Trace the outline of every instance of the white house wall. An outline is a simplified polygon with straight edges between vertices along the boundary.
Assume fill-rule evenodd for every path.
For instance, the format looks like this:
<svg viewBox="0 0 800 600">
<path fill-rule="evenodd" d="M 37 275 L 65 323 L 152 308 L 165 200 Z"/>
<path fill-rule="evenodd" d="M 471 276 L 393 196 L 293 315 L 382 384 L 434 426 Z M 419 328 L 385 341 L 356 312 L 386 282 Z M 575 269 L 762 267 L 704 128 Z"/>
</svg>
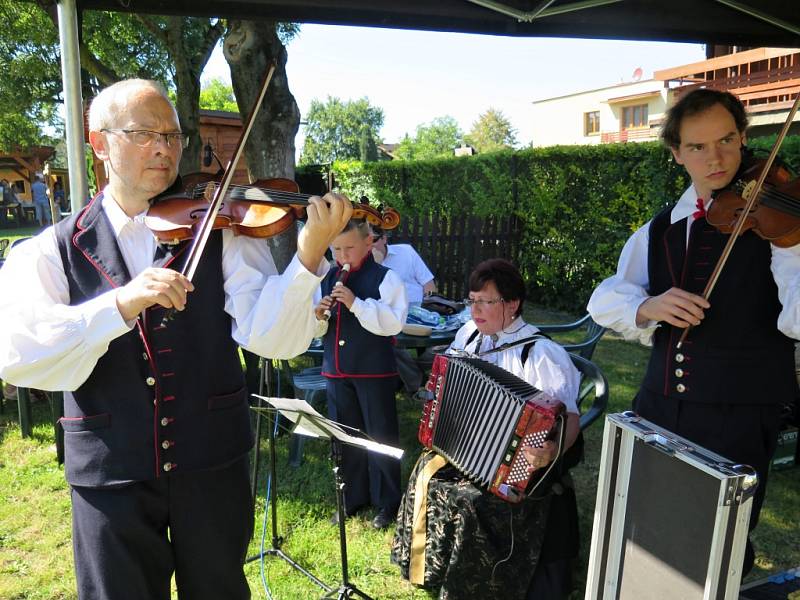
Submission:
<svg viewBox="0 0 800 600">
<path fill-rule="evenodd" d="M 592 144 L 601 143 L 602 132 L 620 132 L 620 121 L 623 107 L 644 104 L 648 104 L 648 120 L 651 132 L 646 136 L 655 140 L 667 105 L 667 91 L 664 87 L 664 82 L 659 80 L 649 80 L 617 85 L 533 102 L 532 135 L 532 145 L 536 147 L 559 145 Z M 598 110 L 600 117 L 600 134 L 584 135 L 584 114 Z M 657 94 L 649 97 L 637 97 L 635 96 L 653 92 Z M 626 100 L 609 102 L 610 100 L 628 97 L 634 97 Z M 638 137 L 630 141 L 643 141 Z"/>
</svg>

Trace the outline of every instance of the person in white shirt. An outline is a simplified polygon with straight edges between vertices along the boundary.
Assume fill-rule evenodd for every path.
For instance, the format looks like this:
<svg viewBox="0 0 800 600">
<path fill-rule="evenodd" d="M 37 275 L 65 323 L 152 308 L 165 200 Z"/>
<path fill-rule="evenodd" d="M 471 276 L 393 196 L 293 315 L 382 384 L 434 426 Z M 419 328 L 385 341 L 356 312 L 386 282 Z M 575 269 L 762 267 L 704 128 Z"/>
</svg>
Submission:
<svg viewBox="0 0 800 600">
<path fill-rule="evenodd" d="M 322 254 L 348 220 L 352 209 L 345 197 L 334 194 L 311 199 L 307 223 L 299 237 L 297 254 L 283 275 L 278 275 L 266 241 L 213 231 L 192 282 L 177 271 L 186 260 L 189 240 L 176 245 L 159 244 L 142 219 L 164 190 L 177 188 L 177 170 L 185 140 L 174 108 L 160 83 L 128 79 L 103 90 L 94 100 L 89 111 L 89 141 L 109 173 L 108 185 L 86 208 L 12 249 L 0 274 L 0 285 L 16 292 L 0 297 L 0 377 L 17 385 L 64 392 L 65 474 L 71 488 L 75 566 L 79 599 L 169 599 L 171 576 L 176 578 L 179 597 L 218 599 L 251 597 L 242 567 L 253 524 L 247 454 L 253 443 L 247 395 L 237 345 L 264 356 L 289 358 L 305 351 L 315 332 L 312 297 L 328 268 Z"/>
<path fill-rule="evenodd" d="M 731 93 L 702 89 L 685 94 L 668 112 L 661 134 L 675 161 L 684 166 L 692 182 L 675 205 L 669 206 L 633 234 L 622 250 L 616 273 L 598 285 L 587 306 L 594 321 L 653 348 L 642 386 L 633 402 L 633 409 L 643 417 L 733 461 L 754 466 L 760 479 L 751 514 L 750 528 L 755 527 L 764 496 L 769 462 L 776 446 L 782 404 L 792 404 L 797 394 L 792 339 L 800 338 L 800 245 L 781 249 L 748 230 L 739 237 L 708 301 L 702 294 L 730 236 L 719 231 L 706 220 L 706 212 L 713 209 L 715 194 L 733 183 L 753 162 L 745 147 L 747 118 L 743 104 Z M 755 555 L 748 539 L 743 573 L 751 569 Z M 692 327 L 680 348 L 676 346 L 687 327 Z"/>
<path fill-rule="evenodd" d="M 428 526 L 430 556 L 425 556 L 425 572 L 436 572 L 426 584 L 429 589 L 440 588 L 440 598 L 481 598 L 498 597 L 537 600 L 556 600 L 567 597 L 571 590 L 571 566 L 578 549 L 577 512 L 574 490 L 560 481 L 510 509 L 508 503 L 480 489 L 459 473 L 454 474 L 446 467 L 442 474 L 431 478 L 426 498 L 436 506 L 437 522 Z M 576 402 L 581 378 L 567 352 L 558 344 L 542 336 L 498 352 L 489 352 L 501 346 L 531 338 L 539 333 L 538 328 L 525 322 L 522 315 L 526 292 L 524 280 L 516 267 L 502 258 L 481 262 L 470 275 L 468 304 L 473 318 L 460 328 L 448 352 L 466 351 L 499 366 L 562 402 L 567 414 L 562 463 L 577 464 L 582 453 L 582 443 L 576 444 L 579 439 L 579 412 Z M 393 560 L 402 566 L 404 577 L 409 575 L 410 532 L 414 521 L 414 493 L 430 453 L 418 462 L 409 482 L 393 546 Z M 527 461 L 536 469 L 544 469 L 558 457 L 557 444 L 548 440 L 542 448 L 525 448 Z M 513 555 L 509 555 L 510 539 L 515 539 Z"/>
<path fill-rule="evenodd" d="M 396 272 L 405 284 L 409 305 L 419 305 L 425 296 L 436 292 L 436 286 L 433 274 L 420 256 L 410 244 L 389 244 L 386 232 L 379 228 L 373 227 L 374 236 L 373 253 L 376 262 Z"/>
</svg>

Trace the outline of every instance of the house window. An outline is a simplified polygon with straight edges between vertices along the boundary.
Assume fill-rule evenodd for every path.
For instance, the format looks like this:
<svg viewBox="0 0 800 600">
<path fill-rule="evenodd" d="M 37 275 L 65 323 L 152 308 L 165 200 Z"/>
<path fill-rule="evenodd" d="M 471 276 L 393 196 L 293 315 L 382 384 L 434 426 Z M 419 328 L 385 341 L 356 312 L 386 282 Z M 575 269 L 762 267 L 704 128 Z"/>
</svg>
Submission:
<svg viewBox="0 0 800 600">
<path fill-rule="evenodd" d="M 584 113 L 584 134 L 586 136 L 600 133 L 600 116 L 599 111 L 590 112 Z"/>
<path fill-rule="evenodd" d="M 648 126 L 648 107 L 646 103 L 641 105 L 623 107 L 622 114 L 621 129 L 639 128 Z"/>
</svg>

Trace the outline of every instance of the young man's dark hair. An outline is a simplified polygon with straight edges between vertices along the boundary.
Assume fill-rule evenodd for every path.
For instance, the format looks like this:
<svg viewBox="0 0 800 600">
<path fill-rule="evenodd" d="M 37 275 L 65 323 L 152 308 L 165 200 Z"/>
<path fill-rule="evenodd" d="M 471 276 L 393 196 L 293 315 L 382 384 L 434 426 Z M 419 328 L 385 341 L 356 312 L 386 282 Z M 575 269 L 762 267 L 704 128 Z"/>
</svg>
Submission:
<svg viewBox="0 0 800 600">
<path fill-rule="evenodd" d="M 469 290 L 476 292 L 482 290 L 488 282 L 493 282 L 504 301 L 520 300 L 519 306 L 514 316 L 522 315 L 524 302 L 526 298 L 526 289 L 524 280 L 516 267 L 506 259 L 489 259 L 478 264 L 472 272 L 469 279 Z"/>
<path fill-rule="evenodd" d="M 716 104 L 722 105 L 733 117 L 739 133 L 744 133 L 748 126 L 748 120 L 744 106 L 738 98 L 730 93 L 705 88 L 701 88 L 684 95 L 679 101 L 668 110 L 660 135 L 663 142 L 668 147 L 677 149 L 680 145 L 680 127 L 684 118 L 704 112 Z"/>
</svg>

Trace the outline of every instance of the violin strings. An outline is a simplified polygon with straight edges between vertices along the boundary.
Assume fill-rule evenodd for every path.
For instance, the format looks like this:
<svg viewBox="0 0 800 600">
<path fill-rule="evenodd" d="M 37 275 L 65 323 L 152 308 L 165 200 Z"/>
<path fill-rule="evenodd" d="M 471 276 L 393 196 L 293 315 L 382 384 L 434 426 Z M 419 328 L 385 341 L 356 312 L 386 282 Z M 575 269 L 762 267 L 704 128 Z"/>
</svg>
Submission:
<svg viewBox="0 0 800 600">
<path fill-rule="evenodd" d="M 762 201 L 766 206 L 794 216 L 800 216 L 800 202 L 790 195 L 779 191 L 770 186 L 762 190 Z"/>
<path fill-rule="evenodd" d="M 230 185 L 228 189 L 229 195 L 233 195 L 235 192 L 240 191 L 245 193 L 250 190 L 257 190 L 263 193 L 272 201 L 276 203 L 280 203 L 300 205 L 308 205 L 307 199 L 312 196 L 307 194 L 261 188 L 255 186 L 241 185 Z M 193 189 L 193 197 L 203 197 L 209 186 L 217 184 L 214 181 L 196 185 Z M 248 198 L 242 196 L 241 200 L 247 200 Z"/>
</svg>

